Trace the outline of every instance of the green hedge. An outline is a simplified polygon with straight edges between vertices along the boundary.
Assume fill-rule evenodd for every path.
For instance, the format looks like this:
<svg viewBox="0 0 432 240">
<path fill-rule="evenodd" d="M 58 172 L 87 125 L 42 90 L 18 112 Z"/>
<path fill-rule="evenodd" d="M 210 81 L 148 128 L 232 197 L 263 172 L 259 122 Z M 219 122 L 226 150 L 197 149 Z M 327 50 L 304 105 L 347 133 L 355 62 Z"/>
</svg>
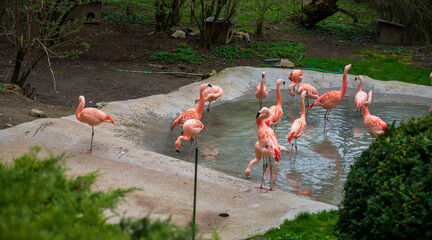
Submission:
<svg viewBox="0 0 432 240">
<path fill-rule="evenodd" d="M 417 119 L 412 118 L 406 123 L 402 122 L 398 127 L 391 126 L 388 131 L 370 145 L 369 149 L 365 151 L 358 157 L 349 174 L 344 187 L 345 193 L 339 211 L 339 218 L 336 228 L 339 232 L 341 238 L 358 239 L 432 239 L 432 233 L 432 120 L 430 116 Z"/>
</svg>

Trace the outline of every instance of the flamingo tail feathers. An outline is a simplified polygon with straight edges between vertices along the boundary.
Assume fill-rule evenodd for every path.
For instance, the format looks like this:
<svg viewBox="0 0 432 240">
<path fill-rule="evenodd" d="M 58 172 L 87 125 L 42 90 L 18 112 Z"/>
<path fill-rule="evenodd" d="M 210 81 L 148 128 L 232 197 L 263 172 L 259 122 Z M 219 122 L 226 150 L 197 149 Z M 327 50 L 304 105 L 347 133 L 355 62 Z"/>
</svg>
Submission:
<svg viewBox="0 0 432 240">
<path fill-rule="evenodd" d="M 279 150 L 276 148 L 274 148 L 275 160 L 278 164 L 279 162 L 279 161 L 281 158 Z"/>
<path fill-rule="evenodd" d="M 105 119 L 107 121 L 113 122 L 112 123 L 114 126 L 114 122 L 112 118 L 107 115 Z"/>
<path fill-rule="evenodd" d="M 172 125 L 171 130 L 172 133 L 173 131 L 173 130 L 176 124 L 176 123 L 175 121 Z"/>
<path fill-rule="evenodd" d="M 358 109 L 361 105 L 360 103 L 359 103 L 357 103 L 356 110 L 357 113 Z"/>
<path fill-rule="evenodd" d="M 288 138 L 288 142 L 292 143 L 291 142 L 291 141 L 295 133 L 293 132 L 291 132 Z"/>
</svg>

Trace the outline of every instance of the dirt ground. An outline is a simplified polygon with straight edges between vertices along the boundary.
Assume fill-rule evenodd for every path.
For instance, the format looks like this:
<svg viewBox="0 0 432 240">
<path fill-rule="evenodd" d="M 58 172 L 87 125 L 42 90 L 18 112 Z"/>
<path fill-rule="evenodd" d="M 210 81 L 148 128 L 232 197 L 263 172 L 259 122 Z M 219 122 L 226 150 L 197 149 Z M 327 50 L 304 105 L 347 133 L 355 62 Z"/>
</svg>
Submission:
<svg viewBox="0 0 432 240">
<path fill-rule="evenodd" d="M 185 39 L 175 39 L 165 35 L 153 34 L 153 27 L 144 28 L 135 26 L 121 27 L 104 20 L 98 24 L 86 25 L 81 34 L 91 45 L 90 50 L 82 55 L 77 59 L 51 59 L 51 63 L 56 74 L 56 91 L 54 91 L 54 81 L 47 67 L 48 61 L 42 60 L 27 81 L 36 89 L 31 99 L 26 97 L 16 88 L 12 86 L 6 86 L 4 91 L 0 91 L 0 130 L 25 122 L 31 121 L 39 117 L 30 115 L 31 109 L 37 109 L 43 111 L 46 117 L 60 117 L 74 114 L 78 103 L 78 96 L 82 95 L 86 97 L 87 106 L 93 106 L 98 102 L 123 100 L 140 98 L 156 94 L 165 94 L 182 86 L 201 79 L 199 76 L 183 74 L 143 73 L 131 73 L 123 70 L 134 70 L 152 72 L 179 72 L 207 74 L 214 70 L 218 72 L 228 67 L 239 66 L 258 66 L 264 64 L 264 59 L 256 57 L 231 63 L 227 63 L 223 61 L 205 61 L 199 66 L 183 64 L 161 64 L 150 59 L 150 54 L 164 49 L 169 50 L 177 47 L 179 43 L 185 42 L 191 46 L 199 46 L 198 38 L 189 36 Z M 306 53 L 308 57 L 330 57 L 350 59 L 358 59 L 357 55 L 353 54 L 353 50 L 359 48 L 346 41 L 331 36 L 282 30 L 282 23 L 267 28 L 264 36 L 259 37 L 252 34 L 250 38 L 254 41 L 272 41 L 281 37 L 298 41 L 306 46 Z M 0 38 L 0 85 L 9 83 L 15 62 L 14 57 L 13 46 L 6 38 Z M 245 42 L 235 40 L 232 44 L 245 47 Z M 362 46 L 366 48 L 374 46 L 377 42 L 368 42 Z M 201 49 L 197 51 L 210 56 L 209 50 Z M 113 33 L 93 36 L 102 31 Z"/>
</svg>

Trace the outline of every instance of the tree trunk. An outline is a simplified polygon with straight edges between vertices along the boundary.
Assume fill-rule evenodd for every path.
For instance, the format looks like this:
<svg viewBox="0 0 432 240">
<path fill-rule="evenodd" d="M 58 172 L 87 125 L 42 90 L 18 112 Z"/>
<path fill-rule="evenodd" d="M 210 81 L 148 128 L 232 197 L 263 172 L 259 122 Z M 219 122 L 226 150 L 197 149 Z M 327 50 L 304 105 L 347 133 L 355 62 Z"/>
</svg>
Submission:
<svg viewBox="0 0 432 240">
<path fill-rule="evenodd" d="M 11 84 L 15 84 L 19 86 L 21 89 L 24 85 L 24 83 L 19 77 L 22 67 L 23 61 L 25 57 L 27 50 L 24 48 L 19 48 L 19 49 L 17 52 L 16 60 L 13 74 L 11 78 Z"/>
<path fill-rule="evenodd" d="M 317 23 L 336 13 L 338 10 L 337 0 L 313 0 L 312 2 L 307 5 L 303 6 L 301 12 L 304 17 L 300 20 L 300 24 L 304 26 L 311 27 L 315 25 Z"/>
<path fill-rule="evenodd" d="M 180 11 L 185 1 L 186 0 L 157 0 L 155 1 L 156 9 L 155 15 L 156 27 L 156 32 L 165 31 L 172 27 L 172 26 L 176 26 L 180 21 L 181 20 L 181 16 Z"/>
</svg>

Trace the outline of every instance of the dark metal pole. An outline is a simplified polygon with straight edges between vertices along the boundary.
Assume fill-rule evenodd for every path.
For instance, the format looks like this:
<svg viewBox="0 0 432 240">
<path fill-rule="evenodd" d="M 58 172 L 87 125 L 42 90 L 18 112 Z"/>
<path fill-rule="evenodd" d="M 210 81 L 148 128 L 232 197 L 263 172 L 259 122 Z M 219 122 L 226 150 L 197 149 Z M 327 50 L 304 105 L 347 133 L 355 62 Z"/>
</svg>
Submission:
<svg viewBox="0 0 432 240">
<path fill-rule="evenodd" d="M 195 225 L 196 207 L 196 201 L 197 183 L 197 177 L 198 159 L 198 147 L 196 147 L 195 152 L 195 166 L 194 183 L 194 190 L 193 207 L 193 211 L 192 228 L 192 240 L 196 239 L 195 238 Z"/>
</svg>

